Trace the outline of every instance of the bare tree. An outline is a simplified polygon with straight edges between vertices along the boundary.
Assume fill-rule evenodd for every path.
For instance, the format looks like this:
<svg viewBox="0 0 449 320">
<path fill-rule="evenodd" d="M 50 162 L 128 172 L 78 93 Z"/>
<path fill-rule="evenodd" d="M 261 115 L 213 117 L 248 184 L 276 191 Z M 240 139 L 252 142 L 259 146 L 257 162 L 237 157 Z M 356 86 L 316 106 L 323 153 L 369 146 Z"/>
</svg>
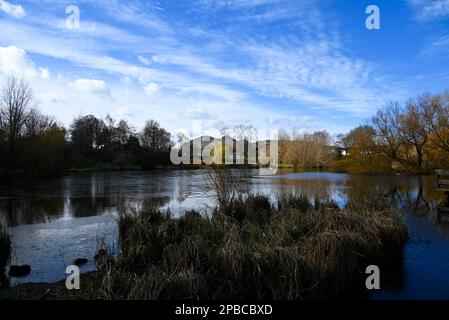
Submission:
<svg viewBox="0 0 449 320">
<path fill-rule="evenodd" d="M 170 133 L 165 130 L 166 129 L 161 128 L 159 122 L 152 120 L 148 120 L 143 130 L 140 135 L 140 140 L 142 145 L 150 150 L 150 151 L 155 152 L 168 150 L 171 146 Z"/>
<path fill-rule="evenodd" d="M 133 128 L 129 125 L 127 121 L 123 120 L 120 120 L 114 130 L 114 139 L 117 143 L 122 151 L 123 151 L 126 144 L 128 142 L 130 138 L 133 134 Z"/>
<path fill-rule="evenodd" d="M 248 125 L 240 124 L 236 126 L 232 130 L 237 140 L 251 142 L 255 142 L 257 135 L 256 129 L 251 125 Z"/>
<path fill-rule="evenodd" d="M 292 164 L 295 169 L 304 168 L 323 167 L 331 157 L 331 151 L 330 147 L 331 141 L 330 135 L 325 131 L 319 131 L 312 133 L 304 133 L 302 134 L 297 130 L 294 135 L 295 135 L 294 140 L 288 144 L 288 148 L 286 152 L 286 160 Z"/>
<path fill-rule="evenodd" d="M 427 95 L 427 99 L 420 99 L 420 106 L 425 122 L 428 127 L 429 131 L 433 134 L 436 145 L 445 151 L 449 152 L 449 93 L 447 90 L 445 93 L 437 95 Z"/>
<path fill-rule="evenodd" d="M 23 81 L 12 76 L 9 77 L 5 86 L 2 91 L 0 111 L 1 126 L 3 129 L 8 148 L 8 166 L 7 171 L 14 160 L 15 156 L 17 142 L 23 132 L 25 125 L 34 105 L 33 93 L 30 87 Z"/>
<path fill-rule="evenodd" d="M 399 132 L 399 125 L 398 121 L 400 112 L 399 104 L 395 102 L 390 102 L 382 109 L 378 110 L 376 115 L 372 119 L 372 123 L 376 131 L 376 143 L 380 146 L 380 150 L 388 156 L 392 160 L 402 162 L 401 153 L 400 153 L 403 143 L 401 140 Z"/>
<path fill-rule="evenodd" d="M 422 111 L 429 103 L 429 96 L 423 96 L 413 99 L 408 102 L 404 113 L 400 114 L 398 119 L 399 127 L 398 127 L 401 137 L 406 143 L 414 148 L 416 152 L 416 165 L 420 170 L 423 166 L 424 148 L 428 142 L 429 132 L 428 127 L 424 119 L 424 114 Z"/>
<path fill-rule="evenodd" d="M 54 117 L 45 115 L 38 110 L 33 108 L 30 111 L 25 121 L 23 135 L 29 138 L 39 136 L 43 134 L 48 131 L 48 130 L 57 126 L 57 124 Z"/>
<path fill-rule="evenodd" d="M 288 150 L 292 143 L 290 135 L 284 129 L 280 129 L 278 132 L 278 143 L 279 163 L 281 164 L 285 164 L 288 162 L 287 158 Z"/>
</svg>

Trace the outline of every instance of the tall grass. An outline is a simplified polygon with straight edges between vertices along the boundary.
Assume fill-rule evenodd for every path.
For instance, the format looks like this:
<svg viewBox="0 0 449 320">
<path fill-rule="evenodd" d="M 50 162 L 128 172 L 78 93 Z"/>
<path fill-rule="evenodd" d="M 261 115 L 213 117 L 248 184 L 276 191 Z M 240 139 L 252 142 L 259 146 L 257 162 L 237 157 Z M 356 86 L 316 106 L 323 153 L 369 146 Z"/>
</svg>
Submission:
<svg viewBox="0 0 449 320">
<path fill-rule="evenodd" d="M 405 222 L 390 206 L 370 205 L 364 202 L 355 202 L 342 209 L 331 202 L 310 201 L 306 196 L 289 196 L 280 198 L 277 206 L 272 205 L 268 197 L 261 195 L 236 195 L 231 198 L 225 196 L 226 201 L 220 203 L 211 215 L 202 215 L 195 211 L 188 211 L 179 218 L 173 218 L 169 211 L 162 211 L 150 206 L 137 210 L 123 210 L 119 217 L 119 227 L 121 251 L 116 259 L 106 254 L 98 261 L 99 297 L 109 299 L 308 299 L 335 297 L 347 289 L 355 287 L 359 289 L 364 285 L 365 269 L 368 264 L 381 262 L 390 256 L 399 254 L 408 237 Z"/>
<path fill-rule="evenodd" d="M 0 275 L 2 275 L 4 271 L 4 269 L 9 262 L 11 257 L 11 241 L 8 233 L 7 228 L 0 223 Z"/>
<path fill-rule="evenodd" d="M 235 176 L 233 176 L 231 171 L 220 166 L 211 166 L 204 171 L 204 176 L 206 184 L 212 189 L 215 190 L 216 198 L 218 202 L 220 208 L 224 209 L 228 207 L 234 200 L 238 195 L 238 186 L 239 182 Z"/>
</svg>

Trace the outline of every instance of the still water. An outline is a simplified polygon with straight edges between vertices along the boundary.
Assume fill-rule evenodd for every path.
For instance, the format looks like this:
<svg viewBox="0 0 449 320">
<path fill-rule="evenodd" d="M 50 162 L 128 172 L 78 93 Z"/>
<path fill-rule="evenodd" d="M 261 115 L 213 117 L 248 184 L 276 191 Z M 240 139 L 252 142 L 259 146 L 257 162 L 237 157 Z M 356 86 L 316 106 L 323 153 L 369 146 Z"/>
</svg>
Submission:
<svg viewBox="0 0 449 320">
<path fill-rule="evenodd" d="M 94 269 L 93 258 L 100 242 L 104 240 L 111 249 L 117 248 L 117 228 L 115 222 L 117 215 L 117 207 L 123 204 L 137 206 L 147 200 L 157 201 L 161 208 L 170 209 L 174 215 L 179 215 L 184 209 L 196 209 L 203 211 L 215 205 L 214 194 L 201 170 L 172 170 L 164 171 L 99 172 L 42 180 L 0 182 L 0 220 L 8 225 L 14 247 L 13 264 L 30 264 L 33 270 L 28 277 L 11 279 L 12 284 L 27 282 L 52 282 L 65 278 L 65 267 L 77 258 L 87 258 L 90 262 L 82 267 L 81 272 Z M 380 191 L 399 207 L 407 222 L 411 237 L 399 266 L 381 274 L 381 290 L 372 293 L 373 299 L 449 299 L 449 223 L 442 222 L 445 217 L 438 216 L 433 209 L 443 196 L 435 190 L 435 180 L 433 176 L 375 176 L 326 173 L 292 173 L 284 170 L 271 177 L 258 176 L 259 170 L 237 170 L 241 183 L 242 190 L 267 193 L 275 199 L 278 194 L 287 193 L 304 194 L 321 199 L 333 199 L 342 207 L 349 198 L 365 193 Z"/>
</svg>

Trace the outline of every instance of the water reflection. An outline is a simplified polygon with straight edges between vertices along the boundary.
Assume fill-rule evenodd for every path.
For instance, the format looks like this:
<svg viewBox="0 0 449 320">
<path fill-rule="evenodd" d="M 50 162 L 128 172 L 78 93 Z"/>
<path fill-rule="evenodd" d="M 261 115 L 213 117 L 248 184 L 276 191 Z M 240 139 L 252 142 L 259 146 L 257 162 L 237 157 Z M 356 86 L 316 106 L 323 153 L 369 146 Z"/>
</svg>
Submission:
<svg viewBox="0 0 449 320">
<path fill-rule="evenodd" d="M 55 281 L 64 277 L 63 267 L 78 257 L 92 258 L 100 238 L 105 238 L 111 246 L 116 246 L 116 209 L 123 204 L 138 206 L 145 201 L 156 202 L 161 208 L 170 209 L 175 216 L 187 209 L 197 209 L 203 211 L 206 206 L 215 206 L 214 194 L 201 170 L 172 170 L 147 172 L 108 172 L 66 176 L 54 179 L 0 182 L 0 219 L 10 227 L 15 249 L 14 263 L 26 263 L 32 265 L 33 270 L 30 276 L 12 281 Z M 334 200 L 342 207 L 348 200 L 364 195 L 381 194 L 398 207 L 407 221 L 411 237 L 403 256 L 382 266 L 381 291 L 372 294 L 372 298 L 400 298 L 409 299 L 426 297 L 436 299 L 449 298 L 449 224 L 437 212 L 436 207 L 444 199 L 443 194 L 436 190 L 434 176 L 378 176 L 325 173 L 293 173 L 285 170 L 272 177 L 260 177 L 257 170 L 237 170 L 233 172 L 240 181 L 240 192 L 250 190 L 271 195 L 274 202 L 278 194 L 304 194 L 323 200 Z M 94 267 L 91 260 L 84 268 L 88 270 Z"/>
<path fill-rule="evenodd" d="M 102 215 L 116 212 L 117 207 L 125 202 L 137 205 L 145 200 L 155 201 L 160 207 L 169 208 L 176 214 L 184 209 L 201 208 L 205 205 L 214 205 L 213 190 L 206 184 L 204 173 L 200 170 L 184 170 L 182 171 L 136 172 L 112 172 L 67 176 L 55 179 L 35 181 L 17 181 L 0 184 L 0 219 L 9 226 L 17 226 L 23 224 L 46 223 L 62 218 L 75 218 Z M 313 198 L 335 200 L 341 207 L 350 199 L 365 194 L 381 193 L 399 207 L 427 216 L 436 223 L 441 220 L 435 212 L 436 205 L 443 200 L 443 195 L 435 189 L 434 176 L 375 176 L 326 173 L 291 173 L 281 170 L 280 175 L 272 177 L 258 177 L 258 170 L 247 170 L 244 177 L 240 177 L 242 192 L 248 188 L 256 192 L 271 194 L 274 200 L 277 194 L 289 193 L 298 194 L 306 194 Z"/>
<path fill-rule="evenodd" d="M 172 202 L 183 203 L 191 197 L 196 198 L 203 191 L 201 186 L 194 186 L 200 182 L 198 175 L 182 173 L 178 175 L 166 172 L 158 173 L 132 172 L 130 173 L 94 173 L 87 175 L 81 175 L 67 176 L 51 180 L 29 181 L 17 181 L 0 184 L 0 220 L 11 227 L 26 224 L 47 223 L 62 218 L 77 218 L 102 215 L 115 212 L 117 207 L 125 201 L 136 205 L 145 200 L 152 200 L 162 207 L 168 206 Z M 179 194 L 184 195 L 180 199 Z M 180 191 L 178 185 L 182 186 Z"/>
</svg>

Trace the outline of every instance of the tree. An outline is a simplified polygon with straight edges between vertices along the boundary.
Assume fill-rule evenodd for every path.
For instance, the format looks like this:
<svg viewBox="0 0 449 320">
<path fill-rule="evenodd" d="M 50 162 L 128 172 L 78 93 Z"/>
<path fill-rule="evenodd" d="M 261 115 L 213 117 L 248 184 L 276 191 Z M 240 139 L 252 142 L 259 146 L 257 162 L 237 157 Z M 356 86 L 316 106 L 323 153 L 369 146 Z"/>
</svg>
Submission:
<svg viewBox="0 0 449 320">
<path fill-rule="evenodd" d="M 373 126 L 376 130 L 375 135 L 376 143 L 381 146 L 380 151 L 383 152 L 393 161 L 403 162 L 403 158 L 401 156 L 401 150 L 404 147 L 400 137 L 398 118 L 399 120 L 400 109 L 399 104 L 394 102 L 389 102 L 385 107 L 377 111 L 376 115 L 372 119 Z"/>
<path fill-rule="evenodd" d="M 240 141 L 254 142 L 257 138 L 257 133 L 255 128 L 251 125 L 249 125 L 239 124 L 233 128 L 233 132 L 235 136 L 236 139 Z"/>
<path fill-rule="evenodd" d="M 0 153 L 2 153 L 0 167 L 4 168 L 7 175 L 11 169 L 16 169 L 26 173 L 39 174 L 53 174 L 59 172 L 64 166 L 66 144 L 65 135 L 65 129 L 57 124 L 53 117 L 45 115 L 34 107 L 33 93 L 26 83 L 11 76 L 4 88 L 2 94 L 0 113 Z"/>
<path fill-rule="evenodd" d="M 424 120 L 431 134 L 433 135 L 435 144 L 440 148 L 448 152 L 449 152 L 449 91 L 447 91 L 442 94 L 436 95 L 431 95 L 427 97 L 427 99 L 421 99 L 421 102 L 424 101 L 428 102 L 424 104 L 422 102 L 419 107 L 421 108 Z"/>
<path fill-rule="evenodd" d="M 142 146 L 154 153 L 162 151 L 169 151 L 171 144 L 170 137 L 170 133 L 164 129 L 160 127 L 160 123 L 154 120 L 150 120 L 146 122 L 146 123 L 144 128 L 140 134 L 140 139 Z"/>
<path fill-rule="evenodd" d="M 105 125 L 99 125 L 102 127 L 98 130 L 100 131 L 97 133 L 96 141 L 97 145 L 101 146 L 107 151 L 111 151 L 113 147 L 114 134 L 115 130 L 115 120 L 108 114 L 105 119 L 104 124 Z"/>
<path fill-rule="evenodd" d="M 24 151 L 26 157 L 24 165 L 31 173 L 41 175 L 47 175 L 60 173 L 63 169 L 65 164 L 65 152 L 67 144 L 65 137 L 65 130 L 62 128 L 55 125 L 39 135 L 31 138 Z"/>
<path fill-rule="evenodd" d="M 58 126 L 56 122 L 52 116 L 44 115 L 38 110 L 33 108 L 30 111 L 25 121 L 23 136 L 27 138 L 30 138 L 43 135 L 49 130 L 53 128 L 57 128 Z"/>
<path fill-rule="evenodd" d="M 7 167 L 6 172 L 8 172 L 16 156 L 16 148 L 18 140 L 23 132 L 24 127 L 27 120 L 34 105 L 33 94 L 31 88 L 23 80 L 19 80 L 13 76 L 8 79 L 6 85 L 2 91 L 0 110 L 0 125 L 3 137 L 7 145 Z"/>
<path fill-rule="evenodd" d="M 401 114 L 399 114 L 398 121 L 398 130 L 403 141 L 414 149 L 416 153 L 416 167 L 421 171 L 423 166 L 424 150 L 425 147 L 428 142 L 429 134 L 429 130 L 424 118 L 424 114 L 423 110 L 426 109 L 429 104 L 429 96 L 426 95 L 418 97 L 417 99 L 412 99 L 407 103 L 405 111 Z"/>
<path fill-rule="evenodd" d="M 121 120 L 117 125 L 114 130 L 114 141 L 118 144 L 119 148 L 123 151 L 130 138 L 132 135 L 132 129 L 128 123 L 124 120 Z"/>
<path fill-rule="evenodd" d="M 291 138 L 289 134 L 283 129 L 280 129 L 278 133 L 278 143 L 279 163 L 282 165 L 287 163 L 287 154 L 289 147 L 291 144 Z"/>
<path fill-rule="evenodd" d="M 330 159 L 331 151 L 330 147 L 331 141 L 330 135 L 325 131 L 318 131 L 311 134 L 307 133 L 301 134 L 299 130 L 296 130 L 294 134 L 294 140 L 289 144 L 285 159 L 292 164 L 295 169 L 303 168 L 304 169 L 308 168 L 321 167 L 325 166 Z"/>
<path fill-rule="evenodd" d="M 77 117 L 72 123 L 70 127 L 71 141 L 73 145 L 82 155 L 87 156 L 92 153 L 94 149 L 98 144 L 98 138 L 101 132 L 104 127 L 104 122 L 98 119 L 92 115 Z"/>
<path fill-rule="evenodd" d="M 371 126 L 367 125 L 362 125 L 352 130 L 341 139 L 341 143 L 342 143 L 345 149 L 349 150 L 349 154 L 353 156 L 365 156 L 371 154 L 376 153 L 377 149 L 375 140 L 376 138 L 376 133 L 375 129 Z"/>
<path fill-rule="evenodd" d="M 366 124 L 357 127 L 341 138 L 341 144 L 348 152 L 348 153 L 341 162 L 342 168 L 337 164 L 336 168 L 351 173 L 376 173 L 391 172 L 391 159 L 384 153 L 379 150 L 379 146 L 376 141 L 377 137 L 377 131 L 373 126 Z"/>
</svg>

